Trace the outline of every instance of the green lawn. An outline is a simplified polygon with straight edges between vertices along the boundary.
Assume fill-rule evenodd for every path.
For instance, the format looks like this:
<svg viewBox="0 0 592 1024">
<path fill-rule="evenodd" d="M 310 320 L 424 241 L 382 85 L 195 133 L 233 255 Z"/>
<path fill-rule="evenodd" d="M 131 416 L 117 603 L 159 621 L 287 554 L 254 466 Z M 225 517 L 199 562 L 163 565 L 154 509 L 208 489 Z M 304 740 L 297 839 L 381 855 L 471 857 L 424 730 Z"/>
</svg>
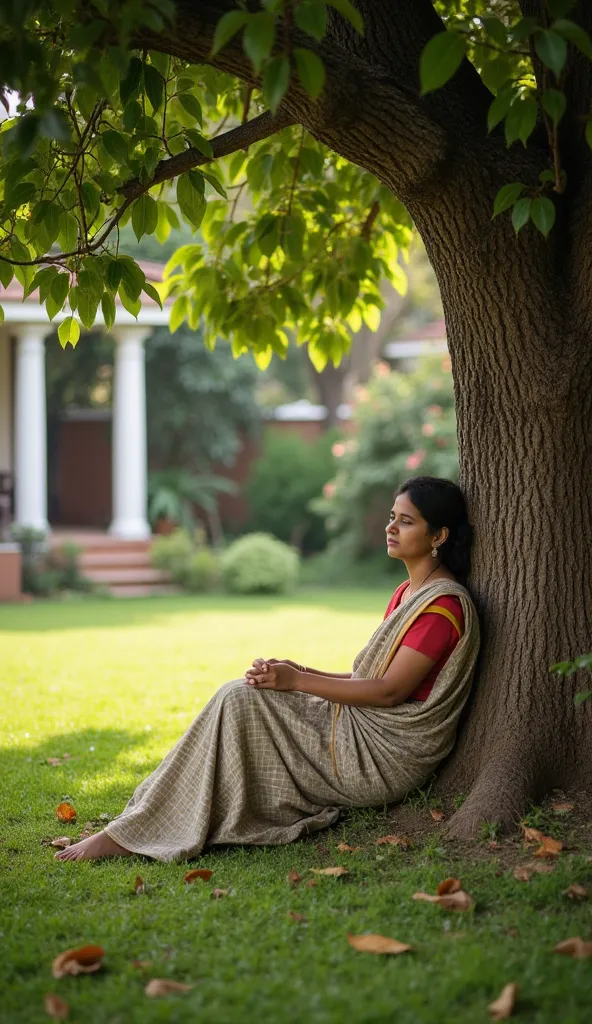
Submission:
<svg viewBox="0 0 592 1024">
<path fill-rule="evenodd" d="M 101 1024 L 180 1022 L 389 1022 L 400 1024 L 474 1024 L 488 1020 L 487 1006 L 509 981 L 521 984 L 515 1014 L 524 1024 L 590 1024 L 592 995 L 592 960 L 553 955 L 552 945 L 573 935 L 592 939 L 592 902 L 572 903 L 561 892 L 574 881 L 592 888 L 592 850 L 562 854 L 554 870 L 524 883 L 514 879 L 511 866 L 483 842 L 473 856 L 431 834 L 409 851 L 373 842 L 393 829 L 382 811 L 353 812 L 331 831 L 289 847 L 222 849 L 190 864 L 214 869 L 211 882 L 184 885 L 185 864 L 164 865 L 137 857 L 120 861 L 59 863 L 42 839 L 78 833 L 86 821 L 118 813 L 138 782 L 155 767 L 221 683 L 240 675 L 254 656 L 286 656 L 332 670 L 345 669 L 380 619 L 390 593 L 359 590 L 341 594 L 320 591 L 288 599 L 179 598 L 121 602 L 91 600 L 0 608 L 0 703 L 2 710 L 0 852 L 0 1019 L 10 1024 L 35 1024 L 46 1020 L 43 994 L 54 991 L 71 1005 L 70 1020 Z M 105 947 L 105 970 L 93 975 L 52 980 L 50 963 L 60 951 L 90 943 Z M 410 898 L 418 889 L 433 893 L 440 879 L 457 875 L 476 901 L 474 911 L 455 914 Z M 378 932 L 412 944 L 413 952 L 387 958 L 356 952 L 347 943 L 346 933 Z M 142 991 L 149 977 L 166 977 L 194 985 L 186 995 L 150 1000 Z M 319 877 L 316 887 L 287 884 L 290 869 L 312 879 L 310 868 L 343 864 L 350 870 L 344 878 Z M 54 809 L 66 797 L 78 811 L 78 825 L 60 825 Z M 343 841 L 364 847 L 359 853 L 339 853 L 335 847 Z M 51 767 L 46 758 L 71 754 L 64 766 Z M 137 874 L 145 879 L 145 893 L 131 894 Z M 134 958 L 153 962 L 143 973 L 131 966 Z M 515 838 L 515 863 L 529 858 Z M 213 886 L 231 891 L 224 899 L 212 900 Z M 305 916 L 303 923 L 290 919 L 289 910 Z"/>
</svg>

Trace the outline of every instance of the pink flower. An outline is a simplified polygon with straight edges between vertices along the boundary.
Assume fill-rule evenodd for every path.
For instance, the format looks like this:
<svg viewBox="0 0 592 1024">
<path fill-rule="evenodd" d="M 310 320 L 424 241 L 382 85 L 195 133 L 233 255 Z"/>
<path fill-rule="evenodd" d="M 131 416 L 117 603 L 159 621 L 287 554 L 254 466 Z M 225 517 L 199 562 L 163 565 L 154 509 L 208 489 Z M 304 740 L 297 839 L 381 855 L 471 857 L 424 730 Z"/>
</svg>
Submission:
<svg viewBox="0 0 592 1024">
<path fill-rule="evenodd" d="M 332 454 L 336 457 L 340 457 L 344 455 L 346 451 L 346 444 L 339 442 L 332 445 Z"/>
<path fill-rule="evenodd" d="M 424 449 L 420 449 L 408 457 L 406 461 L 406 467 L 409 469 L 416 469 L 420 465 L 424 458 L 426 453 Z"/>
<path fill-rule="evenodd" d="M 357 385 L 354 389 L 354 393 L 356 400 L 361 403 L 367 400 L 368 394 L 368 389 L 361 385 Z"/>
<path fill-rule="evenodd" d="M 335 492 L 335 483 L 329 482 L 324 485 L 323 489 L 323 493 L 326 498 L 332 498 Z"/>
<path fill-rule="evenodd" d="M 436 404 L 428 407 L 427 408 L 426 412 L 433 416 L 441 416 L 443 411 L 442 407 Z"/>
<path fill-rule="evenodd" d="M 384 377 L 390 374 L 391 370 L 390 366 L 386 362 L 382 361 L 377 364 L 376 371 L 378 376 Z"/>
<path fill-rule="evenodd" d="M 422 432 L 424 436 L 428 437 L 433 436 L 435 432 L 435 426 L 431 423 L 425 423 L 422 427 Z"/>
<path fill-rule="evenodd" d="M 445 372 L 450 372 L 452 368 L 452 365 L 450 356 L 445 356 L 442 360 L 441 364 L 442 368 Z"/>
</svg>

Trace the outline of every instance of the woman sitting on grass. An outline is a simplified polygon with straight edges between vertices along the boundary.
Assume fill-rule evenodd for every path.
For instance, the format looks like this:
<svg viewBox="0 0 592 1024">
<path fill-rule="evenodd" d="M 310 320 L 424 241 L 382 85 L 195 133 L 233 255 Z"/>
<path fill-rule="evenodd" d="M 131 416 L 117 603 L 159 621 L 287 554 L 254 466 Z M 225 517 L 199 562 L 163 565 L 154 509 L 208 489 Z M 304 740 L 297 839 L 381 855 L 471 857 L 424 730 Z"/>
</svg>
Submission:
<svg viewBox="0 0 592 1024">
<path fill-rule="evenodd" d="M 458 718 L 470 690 L 480 639 L 476 609 L 462 581 L 468 575 L 472 534 L 462 491 L 451 481 L 431 477 L 410 478 L 398 489 L 386 529 L 388 555 L 404 562 L 410 578 L 397 588 L 375 633 L 355 659 L 351 673 L 329 673 L 287 661 L 257 658 L 243 677 L 222 686 L 153 773 L 139 785 L 121 814 L 96 834 L 55 855 L 60 861 L 140 854 L 165 862 L 196 857 L 204 848 L 219 844 L 284 844 L 335 823 L 342 808 L 374 806 L 399 800 L 426 780 L 454 745 Z"/>
</svg>

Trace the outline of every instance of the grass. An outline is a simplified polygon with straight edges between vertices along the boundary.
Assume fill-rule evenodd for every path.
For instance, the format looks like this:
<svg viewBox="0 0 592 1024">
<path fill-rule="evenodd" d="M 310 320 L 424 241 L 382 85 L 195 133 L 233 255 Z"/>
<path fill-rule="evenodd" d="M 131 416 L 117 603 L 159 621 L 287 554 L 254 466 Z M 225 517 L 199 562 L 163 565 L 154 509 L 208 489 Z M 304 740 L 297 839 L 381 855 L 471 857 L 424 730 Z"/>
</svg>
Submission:
<svg viewBox="0 0 592 1024">
<path fill-rule="evenodd" d="M 190 864 L 214 869 L 210 883 L 183 884 L 187 864 L 163 864 L 136 857 L 121 861 L 57 863 L 42 839 L 77 834 L 86 821 L 117 814 L 137 784 L 157 764 L 222 682 L 238 676 L 255 655 L 286 656 L 331 670 L 346 669 L 381 615 L 390 593 L 361 591 L 340 594 L 323 592 L 286 599 L 177 598 L 122 602 L 83 601 L 0 608 L 0 700 L 5 711 L 1 749 L 0 904 L 2 1020 L 10 1024 L 42 1024 L 44 993 L 55 992 L 71 1004 L 71 1020 L 105 1024 L 266 1022 L 336 1024 L 346 1021 L 411 1024 L 473 1024 L 488 1020 L 487 1007 L 508 981 L 520 983 L 515 1017 L 526 1024 L 588 1024 L 590 1017 L 592 962 L 552 954 L 553 944 L 571 936 L 591 937 L 590 903 L 572 904 L 561 892 L 573 881 L 592 887 L 592 866 L 583 855 L 561 855 L 554 871 L 521 884 L 501 863 L 498 852 L 479 845 L 472 856 L 434 833 L 409 850 L 375 844 L 376 837 L 394 830 L 382 808 L 351 811 L 334 829 L 288 847 L 219 849 Z M 59 952 L 91 942 L 105 947 L 105 970 L 93 975 L 52 980 L 51 961 Z M 418 890 L 434 893 L 440 879 L 456 875 L 475 900 L 474 912 L 455 914 L 410 898 Z M 346 933 L 378 932 L 412 944 L 413 953 L 387 958 L 355 952 L 347 943 Z M 186 995 L 151 1000 L 142 992 L 149 977 L 166 977 L 194 985 Z M 310 868 L 344 864 L 350 872 L 341 879 L 319 876 L 315 887 L 287 884 L 290 869 L 312 879 Z M 57 824 L 54 807 L 68 797 L 78 810 L 78 826 Z M 424 815 L 434 804 L 428 787 L 408 799 Z M 550 825 L 542 808 L 532 808 L 532 824 Z M 339 853 L 339 842 L 363 846 L 359 853 Z M 54 768 L 46 760 L 67 752 L 72 759 Z M 132 894 L 137 874 L 145 879 L 145 893 Z M 213 886 L 231 891 L 224 899 L 212 900 Z M 151 960 L 151 967 L 138 972 L 132 960 Z M 289 910 L 305 916 L 304 923 L 290 919 Z"/>
</svg>

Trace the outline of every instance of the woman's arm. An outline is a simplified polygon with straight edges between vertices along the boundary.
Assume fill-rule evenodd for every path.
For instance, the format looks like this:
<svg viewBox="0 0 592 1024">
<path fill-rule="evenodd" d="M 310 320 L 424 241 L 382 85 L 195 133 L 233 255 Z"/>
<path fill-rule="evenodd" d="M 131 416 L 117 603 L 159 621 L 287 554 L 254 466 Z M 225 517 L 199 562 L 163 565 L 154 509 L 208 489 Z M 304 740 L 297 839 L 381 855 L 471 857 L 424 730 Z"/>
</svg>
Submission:
<svg viewBox="0 0 592 1024">
<path fill-rule="evenodd" d="M 347 673 L 332 673 L 299 664 L 289 659 L 268 659 L 258 658 L 254 660 L 251 668 L 247 670 L 246 676 L 255 674 L 259 671 L 263 665 L 272 665 L 283 664 L 288 665 L 299 671 L 316 676 L 324 676 L 330 678 L 343 679 L 347 679 L 351 678 L 351 672 Z"/>
<path fill-rule="evenodd" d="M 348 679 L 327 675 L 315 675 L 301 672 L 284 663 L 273 665 L 263 663 L 259 673 L 248 674 L 245 679 L 247 684 L 260 688 L 305 692 L 338 703 L 354 706 L 394 707 L 402 703 L 420 684 L 436 661 L 408 647 L 401 646 L 381 679 Z"/>
</svg>

